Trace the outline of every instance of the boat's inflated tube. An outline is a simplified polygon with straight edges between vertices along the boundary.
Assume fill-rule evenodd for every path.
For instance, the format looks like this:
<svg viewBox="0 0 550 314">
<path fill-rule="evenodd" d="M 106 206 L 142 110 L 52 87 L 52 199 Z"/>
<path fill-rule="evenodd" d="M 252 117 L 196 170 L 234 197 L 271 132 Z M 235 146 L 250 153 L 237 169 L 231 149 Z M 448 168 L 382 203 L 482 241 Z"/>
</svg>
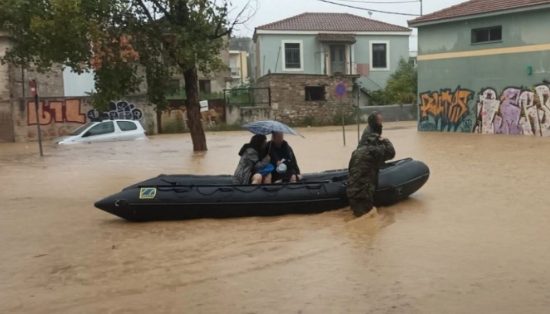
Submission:
<svg viewBox="0 0 550 314">
<path fill-rule="evenodd" d="M 348 203 L 346 193 L 347 170 L 334 170 L 312 174 L 306 174 L 300 183 L 261 185 L 232 185 L 232 176 L 163 175 L 129 186 L 118 193 L 96 202 L 96 207 L 125 219 L 136 221 L 205 218 L 222 218 L 252 216 L 270 216 L 295 213 L 314 213 L 346 207 Z M 406 159 L 386 164 L 380 171 L 379 183 L 375 196 L 375 205 L 391 205 L 407 197 L 422 187 L 429 178 L 429 169 L 424 163 L 410 159 Z"/>
</svg>

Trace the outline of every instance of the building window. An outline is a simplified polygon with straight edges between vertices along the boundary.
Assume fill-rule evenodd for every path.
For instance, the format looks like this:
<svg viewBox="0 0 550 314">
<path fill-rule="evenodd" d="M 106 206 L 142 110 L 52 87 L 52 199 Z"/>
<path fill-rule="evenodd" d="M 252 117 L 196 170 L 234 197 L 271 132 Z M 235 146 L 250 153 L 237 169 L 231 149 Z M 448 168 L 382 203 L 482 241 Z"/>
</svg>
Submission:
<svg viewBox="0 0 550 314">
<path fill-rule="evenodd" d="M 371 66 L 371 70 L 381 70 L 386 71 L 390 69 L 389 64 L 389 42 L 384 42 L 370 42 L 370 52 L 371 58 L 370 62 Z"/>
<path fill-rule="evenodd" d="M 181 91 L 180 88 L 180 80 L 178 79 L 170 79 L 168 82 L 168 94 L 172 96 L 179 95 Z"/>
<path fill-rule="evenodd" d="M 303 60 L 302 41 L 283 41 L 283 71 L 303 71 Z"/>
<path fill-rule="evenodd" d="M 326 94 L 325 90 L 325 86 L 306 86 L 305 89 L 305 100 L 308 101 L 324 101 L 326 100 L 325 96 Z"/>
<path fill-rule="evenodd" d="M 199 93 L 204 94 L 210 94 L 211 92 L 211 84 L 210 80 L 199 80 Z"/>
<path fill-rule="evenodd" d="M 492 27 L 475 29 L 472 30 L 472 34 L 471 41 L 473 44 L 480 43 L 494 42 L 501 41 L 502 39 L 502 26 L 496 26 Z"/>
</svg>

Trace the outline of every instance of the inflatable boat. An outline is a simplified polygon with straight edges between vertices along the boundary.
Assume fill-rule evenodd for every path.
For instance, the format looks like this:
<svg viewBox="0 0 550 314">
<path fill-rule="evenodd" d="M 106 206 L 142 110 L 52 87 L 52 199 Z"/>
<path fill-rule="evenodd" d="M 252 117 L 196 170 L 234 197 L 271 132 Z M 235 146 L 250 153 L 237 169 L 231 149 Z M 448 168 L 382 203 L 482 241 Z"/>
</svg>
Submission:
<svg viewBox="0 0 550 314">
<path fill-rule="evenodd" d="M 209 176 L 185 175 L 163 175 L 129 186 L 118 193 L 103 199 L 95 203 L 95 207 L 130 221 L 169 220 L 203 218 L 223 218 L 253 216 L 271 216 L 289 214 L 315 213 L 342 208 L 348 205 L 346 194 L 347 170 L 333 170 L 314 174 L 305 174 L 302 180 L 298 183 L 262 185 L 233 185 L 231 175 Z M 387 206 L 403 200 L 423 186 L 429 178 L 429 169 L 424 163 L 410 159 L 405 159 L 386 164 L 380 171 L 378 187 L 375 196 L 375 205 L 380 206 Z"/>
</svg>

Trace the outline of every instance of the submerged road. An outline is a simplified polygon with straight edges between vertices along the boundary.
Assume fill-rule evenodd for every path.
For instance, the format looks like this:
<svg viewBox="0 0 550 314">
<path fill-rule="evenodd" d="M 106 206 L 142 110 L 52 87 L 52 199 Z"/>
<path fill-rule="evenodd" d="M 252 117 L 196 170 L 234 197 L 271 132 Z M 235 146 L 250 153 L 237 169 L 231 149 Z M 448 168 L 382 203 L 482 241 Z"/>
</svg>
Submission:
<svg viewBox="0 0 550 314">
<path fill-rule="evenodd" d="M 167 135 L 151 137 L 148 141 L 107 143 L 56 148 L 50 145 L 45 146 L 46 157 L 40 160 L 35 143 L 0 145 L 0 313 L 412 313 L 546 313 L 550 307 L 550 180 L 550 142 L 547 138 L 428 133 L 417 133 L 415 123 L 387 123 L 384 135 L 394 142 L 399 158 L 412 157 L 426 162 L 433 173 L 426 186 L 409 200 L 356 220 L 348 208 L 316 215 L 193 221 L 130 223 L 93 208 L 93 202 L 138 181 L 164 173 L 190 173 L 207 174 L 232 173 L 238 161 L 237 151 L 250 135 L 245 132 L 208 133 L 209 152 L 193 155 L 189 135 Z M 339 127 L 300 129 L 305 138 L 287 137 L 296 152 L 302 171 L 309 172 L 345 167 L 357 141 L 355 127 L 349 126 L 347 147 L 343 147 Z"/>
</svg>

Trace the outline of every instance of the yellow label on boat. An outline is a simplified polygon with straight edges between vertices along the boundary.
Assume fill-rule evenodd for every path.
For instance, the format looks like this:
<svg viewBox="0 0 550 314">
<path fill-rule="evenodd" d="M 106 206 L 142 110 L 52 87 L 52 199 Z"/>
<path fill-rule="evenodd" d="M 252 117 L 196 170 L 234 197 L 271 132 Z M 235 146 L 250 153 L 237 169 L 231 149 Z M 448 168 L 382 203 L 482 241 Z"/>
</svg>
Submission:
<svg viewBox="0 0 550 314">
<path fill-rule="evenodd" d="M 156 195 L 157 189 L 155 188 L 140 188 L 140 192 L 139 199 L 154 199 Z"/>
</svg>

